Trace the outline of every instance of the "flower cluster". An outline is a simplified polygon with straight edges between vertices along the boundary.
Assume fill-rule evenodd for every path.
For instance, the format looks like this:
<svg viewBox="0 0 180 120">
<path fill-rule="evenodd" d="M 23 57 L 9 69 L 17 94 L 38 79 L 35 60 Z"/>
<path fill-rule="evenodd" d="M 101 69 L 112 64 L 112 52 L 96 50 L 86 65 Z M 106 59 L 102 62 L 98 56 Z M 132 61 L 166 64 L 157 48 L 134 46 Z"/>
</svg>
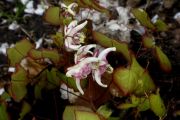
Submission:
<svg viewBox="0 0 180 120">
<path fill-rule="evenodd" d="M 86 77 L 90 74 L 92 74 L 93 79 L 101 86 L 103 87 L 107 87 L 107 85 L 103 84 L 101 81 L 101 77 L 105 72 L 112 73 L 113 71 L 113 69 L 106 59 L 107 54 L 112 51 L 116 51 L 116 48 L 114 47 L 103 49 L 104 50 L 99 49 L 97 45 L 95 44 L 86 45 L 82 46 L 82 43 L 84 43 L 85 36 L 82 30 L 86 25 L 87 24 L 87 20 L 82 23 L 78 25 L 78 21 L 77 20 L 73 20 L 70 24 L 64 27 L 64 39 L 65 37 L 64 45 L 66 50 L 70 52 L 71 51 L 76 51 L 76 52 L 74 56 L 74 61 L 75 65 L 68 68 L 67 69 L 66 76 L 75 78 L 77 87 L 80 93 L 83 94 L 84 94 L 84 92 L 81 87 L 80 82 L 83 79 L 88 78 Z M 64 5 L 66 4 L 61 4 L 62 7 L 66 9 L 64 10 L 73 16 L 75 16 L 75 12 L 72 9 L 72 8 L 77 6 L 77 4 L 75 3 L 73 3 L 68 6 Z"/>
<path fill-rule="evenodd" d="M 109 48 L 107 48 L 100 52 L 99 49 L 95 49 L 95 51 L 93 52 L 89 50 L 97 46 L 93 44 L 94 45 L 87 45 L 83 46 L 80 48 L 79 49 L 75 55 L 75 65 L 66 69 L 68 70 L 66 74 L 69 77 L 73 77 L 76 79 L 76 83 L 77 87 L 81 94 L 85 94 L 84 93 L 80 85 L 80 80 L 86 78 L 91 72 L 93 77 L 93 78 L 99 85 L 103 87 L 107 87 L 107 85 L 103 84 L 101 81 L 101 75 L 106 72 L 111 73 L 113 72 L 113 68 L 110 65 L 106 59 L 107 54 L 112 51 L 115 51 L 116 49 L 115 47 Z"/>
</svg>

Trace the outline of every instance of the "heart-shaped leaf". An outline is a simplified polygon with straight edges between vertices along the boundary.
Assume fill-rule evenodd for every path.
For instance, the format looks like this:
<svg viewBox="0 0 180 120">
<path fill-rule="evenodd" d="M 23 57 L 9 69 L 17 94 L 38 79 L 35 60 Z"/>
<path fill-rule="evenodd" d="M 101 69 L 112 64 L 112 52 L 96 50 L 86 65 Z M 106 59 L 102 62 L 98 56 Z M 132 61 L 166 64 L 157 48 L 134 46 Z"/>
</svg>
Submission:
<svg viewBox="0 0 180 120">
<path fill-rule="evenodd" d="M 123 91 L 124 95 L 127 95 L 131 93 L 135 90 L 137 86 L 138 74 L 132 70 L 127 68 L 119 68 L 115 70 L 113 74 L 113 79 L 116 85 Z"/>
<path fill-rule="evenodd" d="M 155 49 L 156 58 L 157 58 L 161 68 L 163 70 L 166 72 L 170 72 L 172 68 L 171 66 L 171 62 L 170 61 L 166 55 L 160 48 L 156 46 Z"/>
<path fill-rule="evenodd" d="M 27 92 L 26 83 L 17 81 L 11 81 L 11 85 L 9 89 L 9 92 L 12 97 L 16 102 L 20 102 L 25 96 Z"/>
<path fill-rule="evenodd" d="M 51 6 L 53 7 L 49 7 L 45 12 L 44 17 L 45 21 L 53 25 L 60 25 L 60 8 L 55 6 Z"/>
<path fill-rule="evenodd" d="M 22 39 L 19 43 L 18 41 L 15 46 L 11 48 L 10 47 L 7 51 L 8 58 L 10 61 L 10 65 L 13 66 L 15 66 L 18 62 L 19 64 L 21 60 L 25 57 L 26 57 L 28 52 L 33 48 L 34 48 L 34 45 L 31 44 L 29 40 L 25 39 L 23 41 Z"/>
<path fill-rule="evenodd" d="M 155 27 L 152 23 L 147 13 L 145 13 L 147 12 L 142 9 L 138 8 L 135 9 L 131 9 L 133 10 L 131 11 L 135 17 L 142 25 L 146 27 L 154 30 L 155 28 Z"/>
</svg>

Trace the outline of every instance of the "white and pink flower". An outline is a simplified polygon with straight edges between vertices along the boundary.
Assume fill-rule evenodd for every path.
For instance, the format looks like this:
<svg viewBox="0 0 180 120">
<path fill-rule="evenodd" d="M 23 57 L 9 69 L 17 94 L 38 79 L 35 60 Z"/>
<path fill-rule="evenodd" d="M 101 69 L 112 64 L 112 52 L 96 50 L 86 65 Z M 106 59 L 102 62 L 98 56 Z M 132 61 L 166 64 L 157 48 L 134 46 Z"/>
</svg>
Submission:
<svg viewBox="0 0 180 120">
<path fill-rule="evenodd" d="M 65 26 L 64 31 L 65 43 L 65 47 L 67 51 L 76 51 L 81 47 L 81 43 L 84 43 L 85 36 L 83 32 L 80 31 L 85 27 L 85 26 L 87 23 L 87 21 L 84 22 L 79 25 L 76 24 L 79 23 L 75 20 L 73 21 L 67 26 Z"/>
<path fill-rule="evenodd" d="M 62 7 L 65 11 L 65 14 L 69 14 L 75 16 L 76 14 L 74 10 L 73 9 L 79 5 L 76 3 L 72 3 L 68 5 L 68 6 L 63 3 L 61 3 L 61 9 Z"/>
<path fill-rule="evenodd" d="M 106 59 L 107 54 L 112 51 L 116 51 L 116 48 L 114 47 L 105 49 L 98 54 L 97 53 L 95 50 L 96 55 L 95 53 L 94 55 L 93 53 L 90 49 L 95 47 L 95 45 L 88 45 L 80 48 L 79 51 L 77 51 L 75 59 L 75 63 L 77 63 L 73 66 L 68 68 L 67 71 L 66 76 L 70 77 L 74 77 L 75 78 L 77 87 L 81 94 L 85 94 L 84 93 L 80 85 L 80 80 L 86 78 L 91 72 L 93 77 L 93 78 L 99 85 L 103 87 L 107 87 L 107 85 L 103 84 L 101 81 L 101 77 L 105 72 L 112 73 L 113 71 L 113 69 Z M 89 56 L 86 54 L 90 53 L 93 56 Z"/>
</svg>

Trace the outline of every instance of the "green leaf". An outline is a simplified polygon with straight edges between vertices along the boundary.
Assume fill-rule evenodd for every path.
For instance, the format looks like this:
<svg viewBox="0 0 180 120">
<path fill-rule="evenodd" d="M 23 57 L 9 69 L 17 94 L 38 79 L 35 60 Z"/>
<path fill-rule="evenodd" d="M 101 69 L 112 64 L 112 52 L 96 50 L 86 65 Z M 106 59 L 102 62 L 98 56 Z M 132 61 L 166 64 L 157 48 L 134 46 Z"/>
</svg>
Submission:
<svg viewBox="0 0 180 120">
<path fill-rule="evenodd" d="M 134 92 L 135 95 L 140 95 L 140 96 L 144 95 L 148 93 L 150 93 L 156 89 L 154 88 L 156 88 L 154 83 L 152 79 L 147 71 L 146 70 L 143 74 L 142 72 L 142 75 L 140 75 L 137 81 L 138 81 L 137 84 L 136 90 Z"/>
<path fill-rule="evenodd" d="M 145 93 L 149 93 L 155 90 L 155 85 L 153 81 L 148 72 L 149 71 L 147 71 L 141 67 L 134 56 L 132 56 L 132 63 L 130 67 L 130 69 L 138 75 L 137 80 L 137 84 L 136 88 L 133 93 L 136 95 L 140 95 L 141 96 L 145 94 Z"/>
<path fill-rule="evenodd" d="M 134 9 L 131 10 L 133 11 L 131 11 L 135 17 L 141 24 L 142 25 L 146 27 L 154 30 L 155 28 L 155 27 L 152 23 L 147 13 L 145 13 L 147 12 L 142 9 L 138 8 Z"/>
<path fill-rule="evenodd" d="M 5 104 L 0 104 L 0 120 L 9 120 L 7 110 L 6 112 L 6 108 Z"/>
<path fill-rule="evenodd" d="M 159 94 L 159 93 L 155 94 L 150 94 L 149 99 L 150 103 L 150 107 L 151 109 L 155 114 L 156 115 L 160 117 L 161 118 L 165 116 L 166 114 L 166 109 L 164 103 Z"/>
<path fill-rule="evenodd" d="M 157 58 L 161 68 L 163 70 L 166 72 L 170 72 L 172 68 L 171 66 L 171 62 L 170 61 L 166 55 L 160 48 L 156 46 L 155 49 L 156 58 Z"/>
<path fill-rule="evenodd" d="M 113 110 L 107 107 L 109 106 L 105 105 L 103 105 L 99 107 L 97 111 L 98 114 L 102 115 L 105 119 L 109 118 L 113 111 L 111 111 Z"/>
<path fill-rule="evenodd" d="M 167 31 L 168 29 L 168 25 L 167 27 L 166 23 L 159 19 L 154 23 L 154 24 L 157 30 L 160 31 Z"/>
<path fill-rule="evenodd" d="M 102 13 L 104 13 L 108 16 L 110 16 L 111 15 L 109 10 L 101 6 L 96 2 L 92 0 L 77 0 L 79 6 L 83 7 L 88 8 L 94 9 Z"/>
<path fill-rule="evenodd" d="M 11 81 L 17 81 L 25 83 L 28 83 L 27 72 L 19 65 L 17 65 L 16 68 L 16 72 L 13 73 L 11 77 Z"/>
<path fill-rule="evenodd" d="M 51 37 L 53 40 L 53 41 L 57 47 L 62 48 L 62 47 L 64 43 L 64 38 L 63 33 L 57 32 L 56 33 L 56 34 L 51 36 Z"/>
<path fill-rule="evenodd" d="M 77 119 L 76 118 L 75 111 L 79 110 L 89 112 L 94 112 L 89 108 L 81 106 L 66 106 L 66 107 L 63 113 L 63 120 L 79 120 Z"/>
<path fill-rule="evenodd" d="M 46 87 L 47 85 L 47 80 L 46 75 L 47 77 L 47 71 L 45 71 L 47 70 L 43 71 L 37 79 L 38 79 L 38 82 L 35 86 L 34 90 L 34 94 L 36 99 L 42 99 L 42 94 L 41 93 L 42 89 Z"/>
<path fill-rule="evenodd" d="M 139 105 L 137 107 L 138 111 L 145 111 L 149 109 L 150 109 L 150 103 L 148 98 L 142 97 L 140 99 Z"/>
<path fill-rule="evenodd" d="M 117 106 L 119 107 L 117 108 L 122 109 L 127 109 L 136 107 L 138 105 L 136 105 L 129 103 L 123 103 Z"/>
<path fill-rule="evenodd" d="M 125 43 L 114 40 L 109 38 L 101 33 L 94 31 L 93 32 L 93 37 L 95 41 L 96 42 L 102 46 L 107 47 L 116 47 L 116 51 L 122 53 L 123 56 L 130 62 L 131 60 L 130 53 L 128 49 L 128 45 Z"/>
<path fill-rule="evenodd" d="M 9 89 L 9 92 L 12 97 L 16 102 L 20 102 L 25 96 L 27 92 L 26 83 L 17 81 L 11 81 L 11 85 Z"/>
<path fill-rule="evenodd" d="M 57 50 L 47 50 L 49 49 L 37 50 L 33 49 L 29 52 L 29 56 L 34 59 L 37 60 L 38 59 L 47 58 L 51 60 L 52 62 L 57 63 L 61 62 L 61 60 L 60 55 Z"/>
<path fill-rule="evenodd" d="M 131 95 L 130 97 L 132 104 L 137 106 L 140 102 L 140 98 L 136 97 L 135 95 Z"/>
<path fill-rule="evenodd" d="M 53 25 L 60 25 L 60 8 L 55 6 L 51 6 L 53 7 L 49 7 L 45 12 L 44 17 L 45 21 Z"/>
<path fill-rule="evenodd" d="M 113 74 L 113 78 L 114 82 L 117 86 L 117 88 L 118 86 L 120 90 L 121 89 L 125 96 L 126 95 L 127 95 L 131 93 L 135 90 L 137 86 L 138 74 L 132 70 L 131 69 L 123 68 L 119 68 L 115 70 Z"/>
<path fill-rule="evenodd" d="M 148 35 L 144 35 L 146 36 L 143 36 L 143 41 L 142 41 L 145 48 L 149 48 L 149 49 L 153 47 L 155 47 L 155 42 L 153 36 Z"/>
<path fill-rule="evenodd" d="M 53 85 L 59 86 L 60 84 L 60 79 L 57 75 L 56 73 L 59 71 L 55 68 L 53 68 L 49 71 L 48 69 L 47 72 L 47 78 L 49 82 L 55 84 Z"/>
<path fill-rule="evenodd" d="M 24 100 L 22 106 L 21 111 L 19 116 L 21 117 L 17 120 L 23 120 L 24 116 L 31 111 L 31 107 L 30 104 L 25 101 Z"/>
<path fill-rule="evenodd" d="M 120 118 L 118 117 L 109 117 L 108 120 L 120 120 Z"/>
<path fill-rule="evenodd" d="M 16 43 L 17 44 L 13 47 L 8 49 L 7 52 L 8 58 L 10 61 L 10 65 L 13 66 L 15 66 L 18 62 L 19 64 L 21 60 L 25 57 L 26 57 L 28 52 L 33 48 L 35 47 L 31 44 L 29 40 L 25 39 L 21 40 L 20 42 Z"/>
<path fill-rule="evenodd" d="M 143 69 L 137 61 L 134 55 L 131 55 L 131 62 L 130 69 L 135 72 L 139 75 L 141 75 L 144 71 L 144 67 Z"/>
<path fill-rule="evenodd" d="M 101 120 L 98 115 L 92 112 L 82 111 L 75 111 L 76 120 Z"/>
</svg>

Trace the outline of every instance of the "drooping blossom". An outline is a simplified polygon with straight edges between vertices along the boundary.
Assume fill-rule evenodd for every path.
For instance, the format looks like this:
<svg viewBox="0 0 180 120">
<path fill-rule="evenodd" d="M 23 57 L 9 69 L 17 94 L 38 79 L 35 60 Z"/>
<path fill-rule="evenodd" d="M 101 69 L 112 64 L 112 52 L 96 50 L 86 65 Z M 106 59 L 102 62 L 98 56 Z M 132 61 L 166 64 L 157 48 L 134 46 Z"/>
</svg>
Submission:
<svg viewBox="0 0 180 120">
<path fill-rule="evenodd" d="M 75 20 L 73 21 L 67 26 L 65 26 L 64 31 L 65 42 L 63 43 L 65 43 L 65 47 L 67 51 L 76 51 L 81 47 L 81 43 L 84 43 L 85 36 L 83 32 L 80 31 L 85 27 L 85 26 L 87 23 L 87 21 L 84 22 L 78 25 L 76 24 L 79 23 Z"/>
<path fill-rule="evenodd" d="M 101 78 L 102 74 L 106 72 L 111 73 L 113 72 L 113 68 L 110 65 L 106 59 L 107 54 L 112 51 L 114 51 L 117 49 L 114 47 L 105 49 L 102 51 L 96 56 L 86 56 L 85 54 L 89 52 L 88 51 L 91 53 L 92 52 L 87 49 L 89 48 L 93 48 L 95 46 L 85 46 L 88 47 L 84 54 L 82 52 L 80 55 L 84 55 L 84 57 L 85 58 L 80 57 L 81 59 L 73 66 L 68 68 L 67 71 L 66 76 L 70 77 L 74 77 L 75 78 L 77 87 L 81 94 L 85 94 L 84 93 L 80 85 L 80 80 L 86 78 L 91 72 L 93 77 L 93 78 L 99 85 L 103 87 L 107 87 L 107 85 L 105 85 L 101 82 Z M 76 58 L 77 59 L 79 56 L 76 57 Z"/>
</svg>

